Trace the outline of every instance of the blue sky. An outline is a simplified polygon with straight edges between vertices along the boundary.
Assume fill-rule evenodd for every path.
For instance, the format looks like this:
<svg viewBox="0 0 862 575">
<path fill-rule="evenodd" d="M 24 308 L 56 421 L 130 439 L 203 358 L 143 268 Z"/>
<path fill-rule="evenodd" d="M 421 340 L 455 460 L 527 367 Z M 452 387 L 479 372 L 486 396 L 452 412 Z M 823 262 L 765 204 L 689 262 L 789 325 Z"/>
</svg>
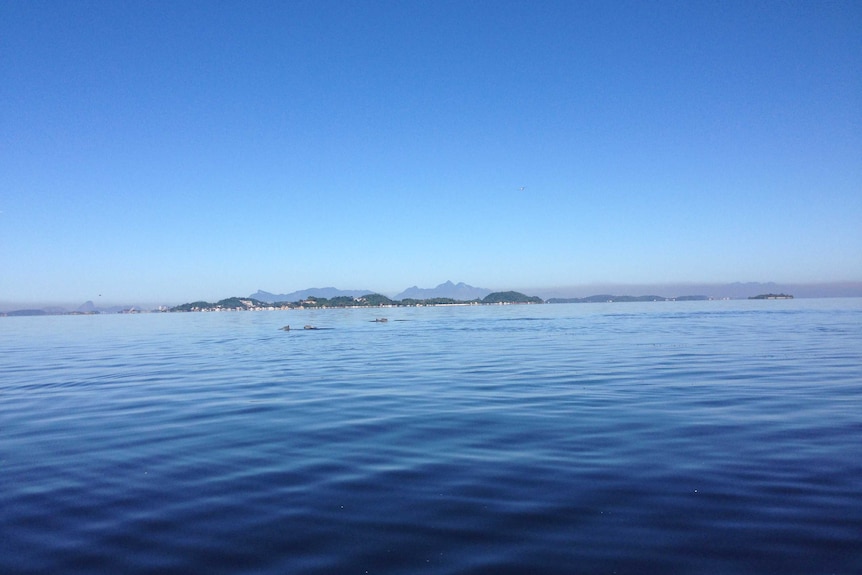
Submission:
<svg viewBox="0 0 862 575">
<path fill-rule="evenodd" d="M 449 279 L 492 289 L 521 289 L 603 283 L 628 284 L 755 281 L 802 282 L 862 281 L 862 4 L 856 2 L 480 2 L 412 1 L 386 2 L 81 2 L 0 0 L 0 302 L 176 302 L 326 286 L 394 293 L 412 285 L 430 287 Z"/>
</svg>

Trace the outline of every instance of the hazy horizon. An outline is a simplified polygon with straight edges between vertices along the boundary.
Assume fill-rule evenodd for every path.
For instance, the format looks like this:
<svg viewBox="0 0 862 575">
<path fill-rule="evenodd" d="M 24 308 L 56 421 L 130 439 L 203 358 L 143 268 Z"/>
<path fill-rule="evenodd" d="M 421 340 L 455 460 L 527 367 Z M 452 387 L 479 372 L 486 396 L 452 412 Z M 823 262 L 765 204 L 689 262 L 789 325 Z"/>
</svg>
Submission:
<svg viewBox="0 0 862 575">
<path fill-rule="evenodd" d="M 715 284 L 693 282 L 669 284 L 586 284 L 567 286 L 535 287 L 490 287 L 466 283 L 472 287 L 498 291 L 518 291 L 530 296 L 537 296 L 545 300 L 553 298 L 579 298 L 603 294 L 636 296 L 655 295 L 668 298 L 695 295 L 703 295 L 713 298 L 727 297 L 737 299 L 760 294 L 765 288 L 788 292 L 799 298 L 862 297 L 862 282 L 847 281 L 800 284 L 769 282 L 735 282 Z M 80 301 L 63 300 L 41 301 L 32 300 L 12 301 L 0 300 L 0 309 L 2 313 L 27 309 L 61 308 L 72 311 L 91 301 L 97 308 L 109 308 L 129 306 L 139 306 L 144 309 L 154 309 L 160 306 L 172 306 L 199 301 L 213 302 L 232 297 L 248 297 L 259 290 L 253 290 L 246 293 L 223 294 L 211 297 L 193 297 L 181 301 L 105 300 L 99 298 Z M 320 285 L 290 291 L 304 291 L 312 289 L 324 289 L 332 287 L 341 290 L 364 290 L 353 286 L 324 286 Z M 386 292 L 369 289 L 367 293 L 377 293 L 392 298 L 402 291 Z M 260 290 L 275 294 L 292 292 L 260 288 Z M 432 286 L 417 286 L 428 290 L 446 282 L 441 282 Z"/>
<path fill-rule="evenodd" d="M 244 295 L 259 289 L 294 291 L 312 286 L 365 287 L 390 295 L 411 285 L 434 286 L 446 277 L 493 289 L 540 290 L 530 286 L 673 285 L 695 277 L 701 285 L 728 284 L 742 277 L 796 284 L 862 281 L 862 73 L 862 3 L 841 0 L 827 3 L 688 3 L 525 1 L 486 3 L 441 1 L 192 3 L 50 2 L 0 3 L 0 302 L 176 302 Z"/>
</svg>

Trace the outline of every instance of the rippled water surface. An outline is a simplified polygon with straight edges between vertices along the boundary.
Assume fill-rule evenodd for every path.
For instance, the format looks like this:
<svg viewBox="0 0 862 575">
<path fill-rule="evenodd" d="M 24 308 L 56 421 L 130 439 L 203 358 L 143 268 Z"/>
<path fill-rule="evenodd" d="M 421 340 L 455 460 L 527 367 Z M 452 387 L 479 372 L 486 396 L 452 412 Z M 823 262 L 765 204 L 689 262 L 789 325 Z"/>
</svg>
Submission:
<svg viewBox="0 0 862 575">
<path fill-rule="evenodd" d="M 0 573 L 862 573 L 862 299 L 824 300 L 635 303 L 0 318 Z M 327 329 L 279 331 L 284 324 L 313 324 Z"/>
</svg>

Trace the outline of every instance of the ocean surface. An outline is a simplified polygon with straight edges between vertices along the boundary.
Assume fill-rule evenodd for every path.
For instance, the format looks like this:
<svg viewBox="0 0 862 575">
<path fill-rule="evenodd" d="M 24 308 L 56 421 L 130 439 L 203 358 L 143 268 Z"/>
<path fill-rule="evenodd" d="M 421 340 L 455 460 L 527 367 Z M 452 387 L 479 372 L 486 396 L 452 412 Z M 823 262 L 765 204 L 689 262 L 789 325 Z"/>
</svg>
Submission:
<svg viewBox="0 0 862 575">
<path fill-rule="evenodd" d="M 214 573 L 297 574 L 753 573 L 862 574 L 862 299 L 577 304 L 0 318 L 0 573 Z"/>
</svg>

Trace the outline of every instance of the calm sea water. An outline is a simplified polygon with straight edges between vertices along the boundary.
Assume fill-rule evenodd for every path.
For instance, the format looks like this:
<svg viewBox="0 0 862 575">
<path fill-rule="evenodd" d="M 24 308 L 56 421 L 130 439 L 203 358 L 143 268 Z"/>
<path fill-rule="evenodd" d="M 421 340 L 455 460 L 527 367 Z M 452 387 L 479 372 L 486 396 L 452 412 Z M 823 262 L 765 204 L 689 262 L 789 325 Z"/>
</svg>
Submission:
<svg viewBox="0 0 862 575">
<path fill-rule="evenodd" d="M 556 305 L 0 318 L 0 573 L 634 573 L 862 573 L 862 299 L 822 300 L 584 304 Z M 327 329 L 279 331 L 285 325 L 313 324 Z"/>
</svg>

